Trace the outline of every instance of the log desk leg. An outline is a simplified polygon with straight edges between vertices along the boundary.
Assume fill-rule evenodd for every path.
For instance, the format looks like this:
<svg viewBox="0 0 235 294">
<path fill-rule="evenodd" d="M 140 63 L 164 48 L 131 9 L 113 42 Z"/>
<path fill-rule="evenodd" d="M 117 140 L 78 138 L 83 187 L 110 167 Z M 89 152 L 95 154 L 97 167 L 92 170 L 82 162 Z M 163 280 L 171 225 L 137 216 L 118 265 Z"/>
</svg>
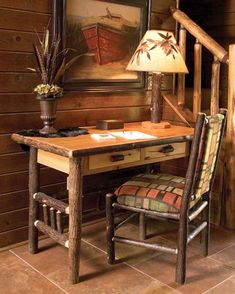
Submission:
<svg viewBox="0 0 235 294">
<path fill-rule="evenodd" d="M 69 180 L 68 184 L 69 196 L 69 238 L 68 242 L 64 242 L 65 246 L 68 247 L 69 265 L 69 279 L 72 284 L 75 284 L 79 282 L 79 272 L 80 254 L 81 238 L 82 216 L 82 186 L 83 178 L 82 174 L 83 168 L 82 164 L 83 160 L 82 158 L 69 158 Z M 39 192 L 39 166 L 37 162 L 37 148 L 31 147 L 30 150 L 29 173 L 29 252 L 33 254 L 37 253 L 38 249 L 38 229 L 35 224 L 39 218 L 39 203 L 34 198 L 35 193 Z"/>
<path fill-rule="evenodd" d="M 29 252 L 33 254 L 38 252 L 38 230 L 35 226 L 34 224 L 37 219 L 38 221 L 39 211 L 39 204 L 33 197 L 34 194 L 39 191 L 39 166 L 37 162 L 37 148 L 31 147 L 30 146 L 29 165 L 29 231 L 28 235 L 29 241 Z"/>
<path fill-rule="evenodd" d="M 73 284 L 79 282 L 79 270 L 80 256 L 81 236 L 82 214 L 82 181 L 83 183 L 82 174 L 82 158 L 71 158 L 69 162 L 69 222 L 69 262 L 70 282 Z"/>
</svg>

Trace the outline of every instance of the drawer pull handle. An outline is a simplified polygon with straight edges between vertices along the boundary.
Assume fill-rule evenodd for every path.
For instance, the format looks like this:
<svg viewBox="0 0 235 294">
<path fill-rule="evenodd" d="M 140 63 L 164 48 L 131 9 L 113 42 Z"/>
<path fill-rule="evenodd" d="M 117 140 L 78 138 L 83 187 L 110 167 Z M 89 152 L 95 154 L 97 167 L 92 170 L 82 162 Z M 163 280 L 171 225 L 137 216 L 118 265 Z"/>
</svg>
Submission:
<svg viewBox="0 0 235 294">
<path fill-rule="evenodd" d="M 114 154 L 116 155 L 111 155 L 111 161 L 113 162 L 120 161 L 124 160 L 124 155 L 122 154 Z"/>
<path fill-rule="evenodd" d="M 171 145 L 167 145 L 163 147 L 159 150 L 159 152 L 164 153 L 170 153 L 174 151 L 174 147 Z"/>
</svg>

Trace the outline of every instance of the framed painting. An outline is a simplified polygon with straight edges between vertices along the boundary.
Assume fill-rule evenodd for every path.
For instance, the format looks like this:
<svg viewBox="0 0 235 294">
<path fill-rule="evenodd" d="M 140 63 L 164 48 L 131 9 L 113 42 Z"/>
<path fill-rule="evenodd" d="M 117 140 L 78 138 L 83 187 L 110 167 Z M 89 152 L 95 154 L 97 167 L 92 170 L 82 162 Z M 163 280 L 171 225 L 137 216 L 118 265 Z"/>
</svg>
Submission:
<svg viewBox="0 0 235 294">
<path fill-rule="evenodd" d="M 59 0 L 54 0 L 53 19 L 54 32 L 59 29 L 62 35 L 62 48 L 70 48 L 68 56 L 68 60 L 79 54 L 79 57 L 65 73 L 62 80 L 62 83 L 65 90 L 76 90 L 105 91 L 142 89 L 145 88 L 146 78 L 144 73 L 139 72 L 127 71 L 126 67 L 130 59 L 138 45 L 148 26 L 149 12 L 149 0 Z"/>
</svg>

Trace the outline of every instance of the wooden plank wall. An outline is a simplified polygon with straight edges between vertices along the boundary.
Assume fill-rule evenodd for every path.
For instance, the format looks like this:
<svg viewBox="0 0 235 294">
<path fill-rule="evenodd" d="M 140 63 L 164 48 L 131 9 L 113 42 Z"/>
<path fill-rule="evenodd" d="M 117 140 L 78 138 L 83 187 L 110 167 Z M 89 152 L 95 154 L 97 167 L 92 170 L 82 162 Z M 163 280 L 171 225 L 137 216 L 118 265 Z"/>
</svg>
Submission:
<svg viewBox="0 0 235 294">
<path fill-rule="evenodd" d="M 0 247 L 26 240 L 27 234 L 28 190 L 27 186 L 28 176 L 28 153 L 22 151 L 19 145 L 13 142 L 10 137 L 12 133 L 24 129 L 41 127 L 41 122 L 39 116 L 39 105 L 32 93 L 32 89 L 38 82 L 37 77 L 26 69 L 34 65 L 34 57 L 32 53 L 32 43 L 36 41 L 36 32 L 41 33 L 51 17 L 51 0 L 14 0 L 1 0 L 0 5 L 0 135 Z M 81 93 L 77 92 L 69 93 L 59 101 L 56 124 L 56 128 L 75 126 L 94 125 L 97 119 L 121 119 L 127 122 L 145 120 L 149 118 L 149 111 L 150 97 L 149 93 L 144 91 L 132 92 L 127 91 L 120 93 Z M 122 171 L 117 174 L 111 173 L 103 175 L 91 176 L 85 179 L 84 198 L 84 209 L 91 212 L 98 209 L 103 205 L 103 197 L 105 192 L 118 184 L 129 175 L 129 171 Z M 66 179 L 64 174 L 42 167 L 41 172 L 41 180 L 42 190 L 48 193 L 56 194 L 58 198 L 65 197 L 65 183 Z M 153 0 L 152 26 L 163 28 L 168 28 L 172 21 L 169 17 L 168 7 L 176 1 L 166 0 Z M 92 181 L 94 185 L 86 185 Z"/>
</svg>

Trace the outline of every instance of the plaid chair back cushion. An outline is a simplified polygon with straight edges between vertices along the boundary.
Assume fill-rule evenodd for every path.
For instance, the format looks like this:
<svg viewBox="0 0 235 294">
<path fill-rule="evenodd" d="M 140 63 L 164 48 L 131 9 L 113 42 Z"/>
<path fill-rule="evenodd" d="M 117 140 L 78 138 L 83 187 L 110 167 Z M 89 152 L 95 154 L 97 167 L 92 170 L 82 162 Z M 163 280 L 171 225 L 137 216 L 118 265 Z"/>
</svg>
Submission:
<svg viewBox="0 0 235 294">
<path fill-rule="evenodd" d="M 224 116 L 221 114 L 217 114 L 207 118 L 208 122 L 205 127 L 206 127 L 206 133 L 204 145 L 203 152 L 200 164 L 198 168 L 196 182 L 195 180 L 194 193 L 195 197 L 198 199 L 205 193 L 209 191 L 212 177 L 214 171 L 217 158 L 219 145 L 221 138 L 221 133 L 223 124 Z"/>
</svg>

